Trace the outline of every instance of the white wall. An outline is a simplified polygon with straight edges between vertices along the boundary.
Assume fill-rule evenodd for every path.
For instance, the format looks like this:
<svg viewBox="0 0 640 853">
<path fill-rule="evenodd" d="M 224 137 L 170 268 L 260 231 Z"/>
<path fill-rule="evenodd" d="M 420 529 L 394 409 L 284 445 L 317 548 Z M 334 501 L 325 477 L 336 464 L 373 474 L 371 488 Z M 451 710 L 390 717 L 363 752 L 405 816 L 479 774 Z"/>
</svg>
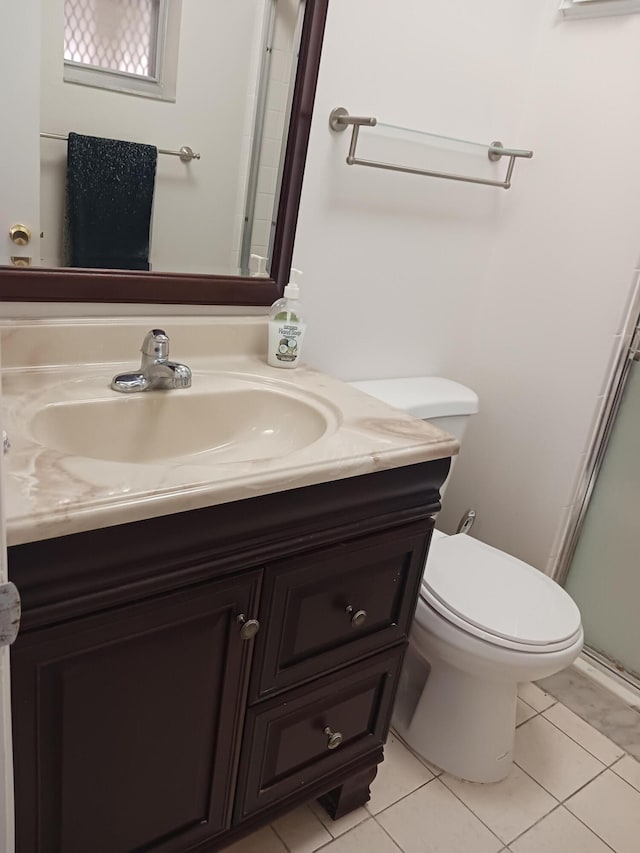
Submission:
<svg viewBox="0 0 640 853">
<path fill-rule="evenodd" d="M 344 378 L 440 373 L 470 384 L 480 393 L 482 410 L 471 426 L 447 498 L 440 525 L 451 530 L 464 508 L 474 506 L 480 515 L 473 533 L 543 568 L 551 566 L 559 546 L 558 535 L 573 497 L 573 488 L 612 352 L 620 338 L 622 312 L 637 273 L 640 238 L 640 162 L 636 151 L 640 130 L 640 15 L 563 23 L 557 15 L 557 0 L 489 0 L 483 4 L 445 0 L 331 0 L 293 263 L 305 271 L 303 296 L 310 324 L 304 350 L 308 362 Z M 327 125 L 329 111 L 339 105 L 392 122 L 487 142 L 499 137 L 506 144 L 535 150 L 534 160 L 517 163 L 512 190 L 506 191 L 345 166 L 348 134 L 331 134 Z M 389 158 L 400 159 L 405 152 L 400 142 L 388 143 Z"/>
<path fill-rule="evenodd" d="M 482 411 L 471 426 L 447 498 L 440 524 L 450 531 L 468 505 L 479 511 L 475 535 L 545 569 L 559 548 L 556 535 L 572 490 L 640 250 L 640 160 L 637 156 L 640 115 L 640 15 L 565 23 L 557 15 L 557 0 L 494 0 L 486 2 L 351 0 L 330 7 L 293 263 L 305 271 L 304 294 L 310 325 L 304 349 L 312 364 L 346 378 L 440 373 L 467 383 L 479 391 Z M 534 160 L 517 163 L 512 190 L 506 191 L 345 166 L 347 134 L 332 134 L 326 125 L 330 110 L 337 105 L 387 121 L 480 141 L 500 139 L 507 145 L 535 150 Z M 405 151 L 397 142 L 388 157 L 399 161 Z"/>
<path fill-rule="evenodd" d="M 185 0 L 182 7 L 176 101 L 171 103 L 62 82 L 63 14 L 64 0 L 42 0 L 43 55 L 42 59 L 41 130 L 65 134 L 70 131 L 148 143 L 174 151 L 187 144 L 202 155 L 202 159 L 185 165 L 177 158 L 159 154 L 155 189 L 151 251 L 152 269 L 160 271 L 236 273 L 242 206 L 245 198 L 246 168 L 253 115 L 257 43 L 262 28 L 263 0 L 249 0 L 231 4 L 218 0 Z M 67 146 L 62 142 L 43 139 L 41 148 L 42 226 L 46 236 L 42 241 L 43 263 L 56 266 L 60 260 Z"/>
</svg>

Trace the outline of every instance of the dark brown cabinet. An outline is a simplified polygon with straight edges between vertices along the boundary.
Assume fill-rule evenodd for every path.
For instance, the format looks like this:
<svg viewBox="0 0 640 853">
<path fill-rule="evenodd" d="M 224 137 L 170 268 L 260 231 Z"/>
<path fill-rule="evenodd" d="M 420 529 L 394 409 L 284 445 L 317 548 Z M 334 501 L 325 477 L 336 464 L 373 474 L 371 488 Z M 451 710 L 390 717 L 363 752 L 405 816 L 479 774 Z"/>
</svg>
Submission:
<svg viewBox="0 0 640 853">
<path fill-rule="evenodd" d="M 413 595 L 416 576 L 421 574 L 424 558 L 424 523 L 420 522 L 313 552 L 268 565 L 261 602 L 261 616 L 267 626 L 258 648 L 259 665 L 254 668 L 253 698 L 265 696 L 401 640 L 407 634 L 413 613 Z"/>
<path fill-rule="evenodd" d="M 318 796 L 335 817 L 365 802 L 382 752 L 442 481 L 448 471 L 448 459 L 157 519 L 10 548 L 8 569 L 23 598 L 23 628 L 12 650 L 12 692 L 18 853 L 176 853 L 217 850 L 297 804 Z M 249 620 L 259 620 L 258 633 L 243 630 Z"/>
<path fill-rule="evenodd" d="M 242 762 L 241 785 L 238 792 L 236 811 L 238 820 L 329 773 L 333 768 L 384 744 L 403 650 L 397 646 L 391 651 L 376 655 L 365 663 L 349 667 L 337 676 L 323 678 L 250 709 L 247 719 Z"/>
<path fill-rule="evenodd" d="M 73 625 L 54 626 L 25 635 L 12 653 L 19 846 L 20 851 L 115 853 L 144 849 L 180 851 L 222 830 L 227 824 L 232 793 L 227 785 L 234 768 L 234 746 L 241 723 L 249 647 L 241 638 L 236 616 L 250 609 L 259 578 L 254 571 L 242 578 L 225 579 L 74 621 Z"/>
</svg>

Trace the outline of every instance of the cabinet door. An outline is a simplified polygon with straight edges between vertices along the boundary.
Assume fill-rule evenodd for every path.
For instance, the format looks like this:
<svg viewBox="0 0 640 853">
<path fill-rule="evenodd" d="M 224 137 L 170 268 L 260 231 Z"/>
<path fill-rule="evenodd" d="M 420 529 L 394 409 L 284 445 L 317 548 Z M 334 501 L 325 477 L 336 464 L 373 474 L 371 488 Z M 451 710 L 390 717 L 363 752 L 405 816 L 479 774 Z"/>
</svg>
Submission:
<svg viewBox="0 0 640 853">
<path fill-rule="evenodd" d="M 424 565 L 432 520 L 429 519 L 308 553 L 267 566 L 261 611 L 269 615 L 269 627 L 258 639 L 251 692 L 252 698 L 262 697 L 356 659 L 361 656 L 399 641 L 408 635 Z"/>
<path fill-rule="evenodd" d="M 17 853 L 130 853 L 134 851 L 181 851 L 223 829 L 228 824 L 252 641 L 241 640 L 238 614 L 253 615 L 259 571 L 238 578 L 217 581 L 23 635 L 13 647 L 12 664 L 17 830 Z"/>
</svg>

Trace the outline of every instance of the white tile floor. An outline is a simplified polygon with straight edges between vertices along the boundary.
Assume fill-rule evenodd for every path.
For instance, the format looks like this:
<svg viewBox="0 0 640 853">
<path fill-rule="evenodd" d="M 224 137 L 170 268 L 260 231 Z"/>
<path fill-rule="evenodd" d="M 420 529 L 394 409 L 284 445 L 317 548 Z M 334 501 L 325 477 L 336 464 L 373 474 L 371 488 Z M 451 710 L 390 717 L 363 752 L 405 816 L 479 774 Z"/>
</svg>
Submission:
<svg viewBox="0 0 640 853">
<path fill-rule="evenodd" d="M 391 736 L 385 750 L 386 758 L 373 785 L 369 804 L 334 823 L 316 803 L 301 807 L 227 849 L 227 853 L 337 853 L 430 853 L 612 853 L 638 853 L 640 849 L 640 764 L 550 695 L 533 685 L 522 685 L 518 707 L 515 764 L 509 777 L 499 784 L 483 785 L 463 782 L 417 759 L 397 738 Z"/>
</svg>

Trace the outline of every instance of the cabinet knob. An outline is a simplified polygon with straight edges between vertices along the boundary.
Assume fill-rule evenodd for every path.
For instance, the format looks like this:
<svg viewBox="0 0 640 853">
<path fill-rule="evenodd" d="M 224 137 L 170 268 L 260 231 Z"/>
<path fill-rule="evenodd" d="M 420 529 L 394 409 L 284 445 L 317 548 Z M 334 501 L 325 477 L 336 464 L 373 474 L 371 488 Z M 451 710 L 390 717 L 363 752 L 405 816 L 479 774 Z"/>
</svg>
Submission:
<svg viewBox="0 0 640 853">
<path fill-rule="evenodd" d="M 245 614 L 241 614 L 237 616 L 236 621 L 242 625 L 240 632 L 240 636 L 242 640 L 249 640 L 254 638 L 259 631 L 260 625 L 258 620 L 252 619 L 247 620 Z"/>
<path fill-rule="evenodd" d="M 362 625 L 365 621 L 367 617 L 367 611 L 362 609 L 356 610 L 353 606 L 349 605 L 346 609 L 346 612 L 351 615 L 351 623 L 353 627 L 358 627 Z"/>
<path fill-rule="evenodd" d="M 328 740 L 327 747 L 330 750 L 336 749 L 343 741 L 343 735 L 339 732 L 333 732 L 329 726 L 324 729 L 324 733 L 328 736 Z"/>
</svg>

